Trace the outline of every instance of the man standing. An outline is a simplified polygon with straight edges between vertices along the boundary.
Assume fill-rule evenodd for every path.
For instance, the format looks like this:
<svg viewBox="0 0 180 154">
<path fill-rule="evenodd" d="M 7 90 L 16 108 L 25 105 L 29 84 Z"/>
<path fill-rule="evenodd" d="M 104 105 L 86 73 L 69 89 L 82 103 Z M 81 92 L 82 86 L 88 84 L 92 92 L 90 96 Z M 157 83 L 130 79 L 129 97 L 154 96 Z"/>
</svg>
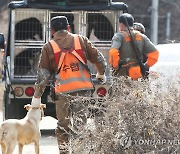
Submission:
<svg viewBox="0 0 180 154">
<path fill-rule="evenodd" d="M 79 35 L 70 33 L 70 27 L 67 18 L 64 16 L 59 16 L 51 18 L 51 32 L 54 38 L 43 46 L 41 55 L 39 63 L 39 67 L 37 81 L 35 84 L 35 92 L 31 104 L 34 106 L 39 106 L 41 99 L 40 99 L 48 82 L 51 77 L 55 75 L 55 96 L 56 114 L 58 121 L 56 131 L 55 131 L 57 138 L 60 153 L 69 153 L 66 145 L 69 143 L 69 135 L 71 135 L 71 129 L 69 115 L 70 117 L 70 107 L 71 105 L 68 100 L 68 96 L 89 96 L 94 88 L 91 80 L 91 76 L 89 70 L 87 66 L 87 60 L 88 60 L 97 67 L 97 73 L 96 78 L 106 82 L 106 76 L 104 75 L 106 67 L 106 62 L 103 56 L 91 43 L 86 37 Z"/>
<path fill-rule="evenodd" d="M 114 75 L 117 76 L 128 76 L 135 80 L 142 77 L 142 71 L 140 65 L 139 60 L 138 59 L 143 62 L 143 55 L 147 55 L 147 62 L 143 64 L 145 69 L 147 70 L 157 62 L 159 55 L 159 53 L 155 46 L 147 37 L 147 36 L 133 29 L 134 18 L 133 18 L 131 14 L 125 13 L 119 17 L 119 28 L 120 32 L 114 35 L 112 40 L 112 44 L 111 48 L 109 52 L 109 62 L 112 67 L 114 70 Z M 138 51 L 138 56 L 134 49 L 132 44 L 132 40 L 130 36 L 132 36 L 134 43 L 137 47 Z M 130 33 L 129 34 L 128 28 L 130 29 Z M 140 58 L 137 59 L 137 56 Z"/>
</svg>

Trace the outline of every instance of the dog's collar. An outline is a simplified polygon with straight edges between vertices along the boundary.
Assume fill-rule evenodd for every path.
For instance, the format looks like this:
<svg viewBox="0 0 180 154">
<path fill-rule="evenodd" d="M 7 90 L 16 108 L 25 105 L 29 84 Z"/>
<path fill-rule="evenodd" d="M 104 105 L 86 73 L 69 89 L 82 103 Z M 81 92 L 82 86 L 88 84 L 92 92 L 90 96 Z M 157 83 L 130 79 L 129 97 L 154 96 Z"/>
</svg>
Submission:
<svg viewBox="0 0 180 154">
<path fill-rule="evenodd" d="M 40 107 L 32 107 L 32 109 L 40 109 Z"/>
<path fill-rule="evenodd" d="M 41 121 L 43 116 L 44 118 L 44 112 L 42 108 L 40 107 L 31 107 L 31 109 L 40 109 L 41 113 Z"/>
</svg>

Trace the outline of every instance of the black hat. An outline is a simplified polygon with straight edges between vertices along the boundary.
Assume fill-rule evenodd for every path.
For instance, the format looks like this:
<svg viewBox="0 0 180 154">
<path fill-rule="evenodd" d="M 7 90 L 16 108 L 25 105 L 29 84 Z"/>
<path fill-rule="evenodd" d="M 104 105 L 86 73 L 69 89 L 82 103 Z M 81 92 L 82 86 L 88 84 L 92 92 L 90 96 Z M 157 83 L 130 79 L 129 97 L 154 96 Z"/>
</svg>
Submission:
<svg viewBox="0 0 180 154">
<path fill-rule="evenodd" d="M 64 16 L 55 16 L 57 17 L 53 17 L 51 20 L 51 29 L 55 30 L 56 31 L 62 30 L 66 30 L 68 25 L 69 25 L 69 23 L 66 17 Z"/>
<path fill-rule="evenodd" d="M 120 15 L 119 19 L 119 23 L 124 23 L 122 24 L 126 25 L 126 19 L 127 21 L 127 22 L 130 27 L 132 27 L 134 22 L 134 19 L 132 15 L 127 13 L 123 13 L 125 14 Z"/>
</svg>

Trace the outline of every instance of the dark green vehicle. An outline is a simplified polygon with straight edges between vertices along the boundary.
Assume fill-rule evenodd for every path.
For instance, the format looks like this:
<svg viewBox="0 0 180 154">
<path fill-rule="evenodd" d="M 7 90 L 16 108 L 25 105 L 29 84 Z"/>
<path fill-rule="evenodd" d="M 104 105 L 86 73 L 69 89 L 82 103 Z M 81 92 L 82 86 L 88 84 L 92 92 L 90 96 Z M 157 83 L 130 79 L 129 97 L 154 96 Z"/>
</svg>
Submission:
<svg viewBox="0 0 180 154">
<path fill-rule="evenodd" d="M 73 33 L 81 34 L 87 36 L 93 43 L 104 55 L 108 60 L 108 51 L 110 47 L 112 37 L 118 30 L 118 18 L 120 14 L 127 11 L 127 5 L 120 2 L 112 2 L 108 0 L 93 0 L 89 1 L 85 0 L 54 0 L 50 1 L 44 0 L 26 0 L 22 1 L 12 1 L 9 5 L 9 14 L 8 35 L 6 41 L 5 53 L 3 63 L 4 67 L 3 72 L 3 80 L 5 87 L 3 102 L 4 108 L 4 119 L 15 118 L 21 118 L 25 116 L 26 112 L 23 105 L 30 103 L 34 92 L 34 84 L 36 80 L 37 65 L 42 46 L 51 39 L 49 28 L 50 19 L 55 16 L 60 15 L 65 15 L 68 19 Z M 50 96 L 50 88 L 48 85 L 42 97 L 42 102 L 47 104 L 47 108 L 44 113 L 55 118 L 55 107 Z M 100 92 L 104 95 L 108 94 L 108 88 L 104 85 L 100 85 L 96 84 L 96 88 L 92 98 L 99 96 L 96 94 Z M 0 47 L 4 49 L 4 44 L 3 33 L 0 36 Z M 92 74 L 96 74 L 95 69 L 89 64 L 90 69 Z M 107 77 L 109 73 L 109 66 L 106 73 Z"/>
</svg>

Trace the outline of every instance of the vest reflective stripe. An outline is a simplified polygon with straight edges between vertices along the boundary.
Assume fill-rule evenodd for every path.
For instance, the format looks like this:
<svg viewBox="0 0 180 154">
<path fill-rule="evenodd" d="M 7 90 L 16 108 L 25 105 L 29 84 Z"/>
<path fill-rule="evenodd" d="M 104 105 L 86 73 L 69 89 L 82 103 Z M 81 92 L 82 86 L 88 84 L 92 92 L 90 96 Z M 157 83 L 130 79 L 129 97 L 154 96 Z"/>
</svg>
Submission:
<svg viewBox="0 0 180 154">
<path fill-rule="evenodd" d="M 67 93 L 74 92 L 78 90 L 78 91 L 83 90 L 91 90 L 93 88 L 91 83 L 89 82 L 85 82 L 88 84 L 84 84 L 83 87 L 81 86 L 82 82 L 80 82 L 76 81 L 76 82 L 69 83 L 62 86 L 57 86 L 55 89 L 55 93 L 59 93 L 59 92 L 63 93 Z M 69 88 L 70 86 L 71 88 L 72 89 Z"/>
<path fill-rule="evenodd" d="M 76 44 L 74 50 L 67 51 L 65 50 L 61 50 L 58 45 L 58 47 L 60 52 L 60 57 L 58 65 L 58 68 L 60 68 L 60 71 L 56 76 L 57 79 L 55 85 L 55 93 L 67 93 L 82 90 L 86 90 L 93 89 L 93 85 L 91 81 L 91 76 L 87 69 L 86 68 L 86 63 L 82 56 L 83 52 L 81 47 L 78 35 L 76 36 L 78 37 L 74 37 L 74 43 Z M 56 49 L 56 51 L 58 51 L 57 46 L 52 50 Z M 52 44 L 51 44 L 52 46 L 54 45 Z M 80 52 L 81 54 L 81 55 L 79 54 Z M 56 53 L 58 52 L 53 52 Z M 77 51 L 78 49 L 78 53 Z"/>
</svg>

